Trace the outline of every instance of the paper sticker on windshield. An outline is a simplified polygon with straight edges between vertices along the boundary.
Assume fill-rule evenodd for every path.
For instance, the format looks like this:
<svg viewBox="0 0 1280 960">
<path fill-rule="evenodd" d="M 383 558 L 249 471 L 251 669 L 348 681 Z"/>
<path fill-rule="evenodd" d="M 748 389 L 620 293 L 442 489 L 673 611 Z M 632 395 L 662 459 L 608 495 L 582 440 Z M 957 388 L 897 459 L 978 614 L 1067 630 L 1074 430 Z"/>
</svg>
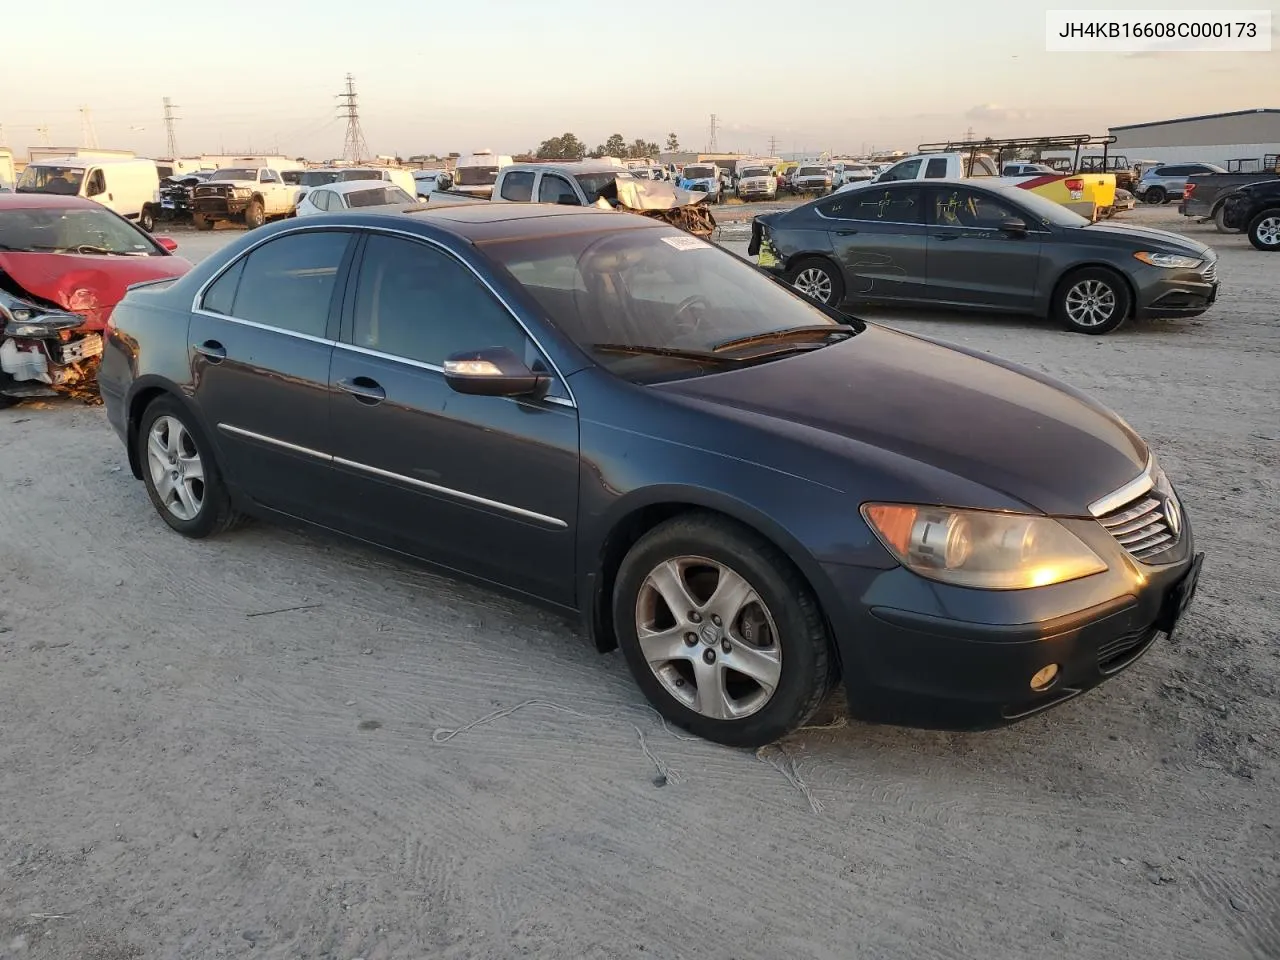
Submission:
<svg viewBox="0 0 1280 960">
<path fill-rule="evenodd" d="M 663 242 L 678 250 L 685 251 L 706 248 L 711 245 L 696 237 L 690 236 L 683 237 L 665 237 L 661 238 Z"/>
</svg>

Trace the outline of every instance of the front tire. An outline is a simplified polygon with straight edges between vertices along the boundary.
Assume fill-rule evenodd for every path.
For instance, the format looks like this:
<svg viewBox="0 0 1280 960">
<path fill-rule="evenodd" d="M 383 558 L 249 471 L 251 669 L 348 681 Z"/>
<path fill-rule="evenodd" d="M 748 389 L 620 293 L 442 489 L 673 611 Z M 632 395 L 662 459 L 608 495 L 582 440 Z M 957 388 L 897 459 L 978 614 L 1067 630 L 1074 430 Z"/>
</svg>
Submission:
<svg viewBox="0 0 1280 960">
<path fill-rule="evenodd" d="M 1117 329 L 1127 318 L 1131 305 L 1131 297 L 1126 283 L 1118 274 L 1103 268 L 1085 268 L 1071 273 L 1060 282 L 1054 295 L 1053 318 L 1068 331 L 1093 335 L 1102 335 Z"/>
<path fill-rule="evenodd" d="M 214 227 L 214 223 L 203 215 L 196 213 L 192 213 L 192 220 L 194 227 L 199 231 L 211 231 Z"/>
<path fill-rule="evenodd" d="M 1250 223 L 1247 229 L 1247 233 L 1251 244 L 1258 250 L 1268 252 L 1275 252 L 1280 251 L 1280 207 L 1263 210 Z"/>
<path fill-rule="evenodd" d="M 154 208 L 150 206 L 145 206 L 141 212 L 139 217 L 138 224 L 140 228 L 149 233 L 154 231 L 156 221 Z"/>
<path fill-rule="evenodd" d="M 758 748 L 796 730 L 812 717 L 828 690 L 832 665 L 831 642 L 817 603 L 803 577 L 773 545 L 733 521 L 704 513 L 677 517 L 651 530 L 634 545 L 620 566 L 613 595 L 613 613 L 619 645 L 642 692 L 666 719 L 708 740 L 735 747 Z"/>
<path fill-rule="evenodd" d="M 261 226 L 266 222 L 265 212 L 262 203 L 256 199 L 250 201 L 244 212 L 244 221 L 247 228 L 251 230 Z"/>
<path fill-rule="evenodd" d="M 793 266 L 788 274 L 788 282 L 802 294 L 828 306 L 836 307 L 844 300 L 845 286 L 841 273 L 831 262 L 823 258 L 811 257 L 802 260 Z"/>
<path fill-rule="evenodd" d="M 155 509 L 171 528 L 186 537 L 198 539 L 215 535 L 234 526 L 241 517 L 231 504 L 228 491 L 214 457 L 212 447 L 190 413 L 173 398 L 165 396 L 152 401 L 143 414 L 135 441 L 137 454 L 148 495 Z"/>
<path fill-rule="evenodd" d="M 1151 187 L 1146 192 L 1143 197 L 1144 202 L 1153 205 L 1161 205 L 1167 202 L 1168 195 L 1165 189 L 1161 187 Z"/>
</svg>

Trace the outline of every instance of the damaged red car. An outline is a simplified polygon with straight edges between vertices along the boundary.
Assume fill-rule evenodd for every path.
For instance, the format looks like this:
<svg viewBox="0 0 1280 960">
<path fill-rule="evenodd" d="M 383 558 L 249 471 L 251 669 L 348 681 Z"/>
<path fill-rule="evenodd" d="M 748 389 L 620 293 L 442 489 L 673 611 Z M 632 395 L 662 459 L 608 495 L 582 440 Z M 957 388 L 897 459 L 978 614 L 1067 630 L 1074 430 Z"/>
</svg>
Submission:
<svg viewBox="0 0 1280 960">
<path fill-rule="evenodd" d="M 132 284 L 180 278 L 192 264 L 172 254 L 178 245 L 168 237 L 152 236 L 105 207 L 87 199 L 51 195 L 5 194 L 0 195 L 0 366 L 0 408 L 27 398 L 65 394 L 88 399 L 96 398 L 96 372 L 102 349 L 102 334 L 112 310 Z"/>
</svg>

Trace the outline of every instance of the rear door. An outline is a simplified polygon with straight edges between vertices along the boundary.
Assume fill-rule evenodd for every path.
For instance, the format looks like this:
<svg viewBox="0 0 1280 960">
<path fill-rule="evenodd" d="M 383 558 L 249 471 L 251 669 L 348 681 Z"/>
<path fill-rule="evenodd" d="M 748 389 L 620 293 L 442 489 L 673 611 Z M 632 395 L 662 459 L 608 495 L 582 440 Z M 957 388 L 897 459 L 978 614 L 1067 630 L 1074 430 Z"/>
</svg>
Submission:
<svg viewBox="0 0 1280 960">
<path fill-rule="evenodd" d="M 1043 234 L 1036 231 L 1037 223 L 1000 194 L 978 188 L 932 185 L 928 190 L 928 299 L 942 303 L 1014 311 L 1031 311 L 1034 306 Z M 1008 218 L 1022 219 L 1029 230 L 1020 236 L 1001 230 L 1001 223 Z"/>
<path fill-rule="evenodd" d="M 826 226 L 832 250 L 843 271 L 847 299 L 879 301 L 914 300 L 924 296 L 927 289 L 927 252 L 923 208 L 923 188 L 915 183 L 904 183 L 883 187 L 879 185 L 842 192 L 817 203 L 814 209 L 817 216 Z"/>
<path fill-rule="evenodd" d="M 496 346 L 507 346 L 534 368 L 552 368 L 510 311 L 467 265 L 440 247 L 408 237 L 373 233 L 367 235 L 348 295 L 342 339 L 333 359 L 331 441 L 342 512 L 340 527 L 354 534 L 562 604 L 572 605 L 579 464 L 577 411 L 565 386 L 557 381 L 544 399 L 471 396 L 455 393 L 444 381 L 442 365 L 450 353 Z"/>
<path fill-rule="evenodd" d="M 194 395 L 215 438 L 228 478 L 258 502 L 293 515 L 323 522 L 328 512 L 332 473 L 329 462 L 329 369 L 338 327 L 341 286 L 355 235 L 348 231 L 323 228 L 286 233 L 261 244 L 231 264 L 201 292 L 189 326 L 189 352 Z"/>
</svg>

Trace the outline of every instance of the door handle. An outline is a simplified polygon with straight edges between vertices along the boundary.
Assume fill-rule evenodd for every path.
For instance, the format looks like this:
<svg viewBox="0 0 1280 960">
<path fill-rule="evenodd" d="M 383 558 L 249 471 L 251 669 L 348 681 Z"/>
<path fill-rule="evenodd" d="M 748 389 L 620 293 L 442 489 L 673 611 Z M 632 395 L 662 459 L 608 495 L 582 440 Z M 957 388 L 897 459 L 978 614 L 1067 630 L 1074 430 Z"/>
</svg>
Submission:
<svg viewBox="0 0 1280 960">
<path fill-rule="evenodd" d="M 933 239 L 941 241 L 952 241 L 960 238 L 959 234 L 944 234 L 942 235 L 935 235 Z"/>
<path fill-rule="evenodd" d="M 224 346 L 220 343 L 214 340 L 207 340 L 194 347 L 195 351 L 210 360 L 211 362 L 216 363 L 226 358 L 226 351 Z"/>
<path fill-rule="evenodd" d="M 852 236 L 858 234 L 859 231 L 855 229 L 851 229 L 847 230 L 841 230 L 836 232 L 838 236 Z"/>
<path fill-rule="evenodd" d="M 338 388 L 354 397 L 358 401 L 373 406 L 386 398 L 385 390 L 375 381 L 368 377 L 358 376 L 337 381 Z"/>
</svg>

